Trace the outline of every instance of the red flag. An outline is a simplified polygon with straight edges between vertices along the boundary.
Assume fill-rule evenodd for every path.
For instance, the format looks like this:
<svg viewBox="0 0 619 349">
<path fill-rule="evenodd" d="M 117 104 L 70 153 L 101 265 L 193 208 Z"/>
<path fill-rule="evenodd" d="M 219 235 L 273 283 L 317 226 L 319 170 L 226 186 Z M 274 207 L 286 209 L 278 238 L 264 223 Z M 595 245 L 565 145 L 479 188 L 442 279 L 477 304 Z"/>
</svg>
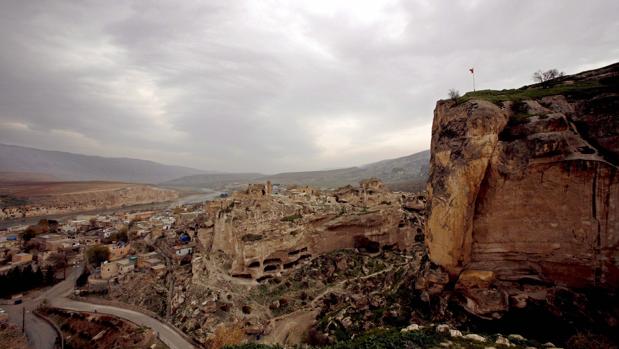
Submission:
<svg viewBox="0 0 619 349">
<path fill-rule="evenodd" d="M 474 74 L 474 68 L 470 68 L 469 70 L 471 74 Z"/>
</svg>

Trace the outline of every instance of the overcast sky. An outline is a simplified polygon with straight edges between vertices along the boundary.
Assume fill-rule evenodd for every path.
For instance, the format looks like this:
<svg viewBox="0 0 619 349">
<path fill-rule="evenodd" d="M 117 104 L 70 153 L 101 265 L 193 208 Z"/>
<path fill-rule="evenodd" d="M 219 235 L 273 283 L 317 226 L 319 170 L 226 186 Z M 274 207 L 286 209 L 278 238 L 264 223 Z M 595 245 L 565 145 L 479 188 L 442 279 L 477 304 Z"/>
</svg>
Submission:
<svg viewBox="0 0 619 349">
<path fill-rule="evenodd" d="M 477 89 L 518 87 L 531 82 L 531 72 L 555 67 L 570 74 L 619 61 L 619 1 L 546 0 L 478 1 L 346 1 L 324 0 L 292 1 L 44 1 L 4 0 L 0 4 L 0 143 L 107 156 L 133 157 L 211 170 L 272 172 L 343 167 L 406 155 L 429 148 L 433 109 L 437 99 L 444 98 L 451 87 L 465 92 L 473 88 L 468 67 L 476 67 Z"/>
</svg>

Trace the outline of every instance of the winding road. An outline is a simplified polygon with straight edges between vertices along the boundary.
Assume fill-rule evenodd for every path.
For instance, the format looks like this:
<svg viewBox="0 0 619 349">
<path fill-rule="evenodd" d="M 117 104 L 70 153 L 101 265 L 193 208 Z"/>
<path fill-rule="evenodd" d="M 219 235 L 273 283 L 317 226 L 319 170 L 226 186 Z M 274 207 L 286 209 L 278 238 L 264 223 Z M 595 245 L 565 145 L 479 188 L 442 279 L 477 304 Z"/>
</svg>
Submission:
<svg viewBox="0 0 619 349">
<path fill-rule="evenodd" d="M 66 298 L 60 298 L 50 303 L 54 307 L 76 311 L 95 312 L 113 315 L 130 321 L 139 325 L 151 328 L 157 332 L 160 340 L 166 344 L 170 349 L 193 349 L 195 347 L 176 331 L 169 326 L 153 318 L 141 313 L 127 309 L 104 305 L 99 305 L 71 300 Z"/>
<path fill-rule="evenodd" d="M 35 349 L 53 349 L 57 336 L 54 330 L 48 323 L 37 317 L 32 313 L 45 299 L 50 306 L 75 311 L 97 312 L 111 315 L 151 328 L 157 332 L 160 340 L 171 349 L 195 349 L 194 345 L 172 327 L 142 313 L 112 306 L 94 304 L 72 300 L 67 298 L 73 290 L 75 281 L 82 271 L 82 266 L 73 268 L 65 280 L 57 284 L 34 298 L 24 298 L 23 303 L 19 305 L 3 305 L 9 315 L 9 320 L 21 328 L 23 308 L 25 311 L 25 331 L 31 347 Z"/>
</svg>

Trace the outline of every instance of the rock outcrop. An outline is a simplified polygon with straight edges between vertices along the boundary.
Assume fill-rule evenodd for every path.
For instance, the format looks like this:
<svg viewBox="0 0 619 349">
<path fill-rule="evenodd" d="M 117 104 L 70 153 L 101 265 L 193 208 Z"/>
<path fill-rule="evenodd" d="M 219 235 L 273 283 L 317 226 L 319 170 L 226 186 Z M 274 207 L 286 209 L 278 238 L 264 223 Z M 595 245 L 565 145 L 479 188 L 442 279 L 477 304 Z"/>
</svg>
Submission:
<svg viewBox="0 0 619 349">
<path fill-rule="evenodd" d="M 619 288 L 619 136 L 619 63 L 605 68 L 558 79 L 547 84 L 506 91 L 481 91 L 466 95 L 458 101 L 439 101 L 435 111 L 432 138 L 431 172 L 428 187 L 428 201 L 427 244 L 431 260 L 445 268 L 454 279 L 464 270 L 488 271 L 493 273 L 498 281 L 536 280 L 576 288 L 600 287 L 610 289 Z"/>
<path fill-rule="evenodd" d="M 386 190 L 380 180 L 373 179 L 360 182 L 360 187 L 348 186 L 335 191 L 322 193 L 310 187 L 291 188 L 285 195 L 272 195 L 270 182 L 265 185 L 253 184 L 244 192 L 237 192 L 232 197 L 208 203 L 206 209 L 207 222 L 197 235 L 206 253 L 221 252 L 230 259 L 229 272 L 231 276 L 262 281 L 294 268 L 304 261 L 338 249 L 356 248 L 370 252 L 378 252 L 383 248 L 397 248 L 403 251 L 411 247 L 423 234 L 425 198 L 408 193 L 394 193 Z"/>
</svg>

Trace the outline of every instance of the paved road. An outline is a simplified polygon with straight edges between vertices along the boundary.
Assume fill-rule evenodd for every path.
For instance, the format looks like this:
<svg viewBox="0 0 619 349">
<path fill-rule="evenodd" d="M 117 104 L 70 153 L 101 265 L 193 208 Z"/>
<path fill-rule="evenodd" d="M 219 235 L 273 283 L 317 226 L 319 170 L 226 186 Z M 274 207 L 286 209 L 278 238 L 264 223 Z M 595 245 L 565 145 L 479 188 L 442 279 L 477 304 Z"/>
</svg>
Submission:
<svg viewBox="0 0 619 349">
<path fill-rule="evenodd" d="M 65 296 L 70 293 L 74 286 L 75 281 L 82 271 L 82 267 L 67 269 L 68 274 L 66 279 L 45 291 L 35 298 L 24 297 L 22 305 L 3 305 L 2 307 L 7 310 L 9 316 L 9 320 L 20 328 L 22 325 L 22 313 L 25 308 L 25 330 L 30 346 L 35 349 L 52 349 L 56 340 L 57 335 L 53 328 L 46 322 L 34 315 L 32 311 L 38 307 L 44 299 L 50 300 L 56 298 Z"/>
<path fill-rule="evenodd" d="M 195 347 L 182 336 L 169 326 L 144 314 L 127 309 L 75 301 L 66 298 L 73 290 L 75 281 L 82 271 L 82 266 L 69 270 L 66 280 L 62 281 L 35 298 L 31 299 L 25 298 L 22 305 L 3 305 L 9 315 L 10 320 L 21 328 L 22 320 L 22 309 L 26 308 L 25 325 L 30 346 L 35 349 L 53 349 L 56 338 L 56 333 L 48 323 L 35 316 L 31 311 L 37 308 L 44 299 L 52 306 L 77 311 L 95 311 L 116 316 L 153 329 L 158 332 L 160 340 L 173 349 L 194 349 Z"/>
<path fill-rule="evenodd" d="M 144 314 L 130 310 L 111 306 L 94 304 L 70 300 L 66 298 L 60 298 L 50 303 L 52 306 L 65 309 L 77 311 L 87 311 L 92 312 L 96 310 L 99 313 L 103 313 L 113 315 L 133 322 L 139 325 L 146 326 L 156 331 L 159 335 L 160 340 L 172 349 L 194 349 L 195 347 L 169 326 L 159 321 Z"/>
</svg>

